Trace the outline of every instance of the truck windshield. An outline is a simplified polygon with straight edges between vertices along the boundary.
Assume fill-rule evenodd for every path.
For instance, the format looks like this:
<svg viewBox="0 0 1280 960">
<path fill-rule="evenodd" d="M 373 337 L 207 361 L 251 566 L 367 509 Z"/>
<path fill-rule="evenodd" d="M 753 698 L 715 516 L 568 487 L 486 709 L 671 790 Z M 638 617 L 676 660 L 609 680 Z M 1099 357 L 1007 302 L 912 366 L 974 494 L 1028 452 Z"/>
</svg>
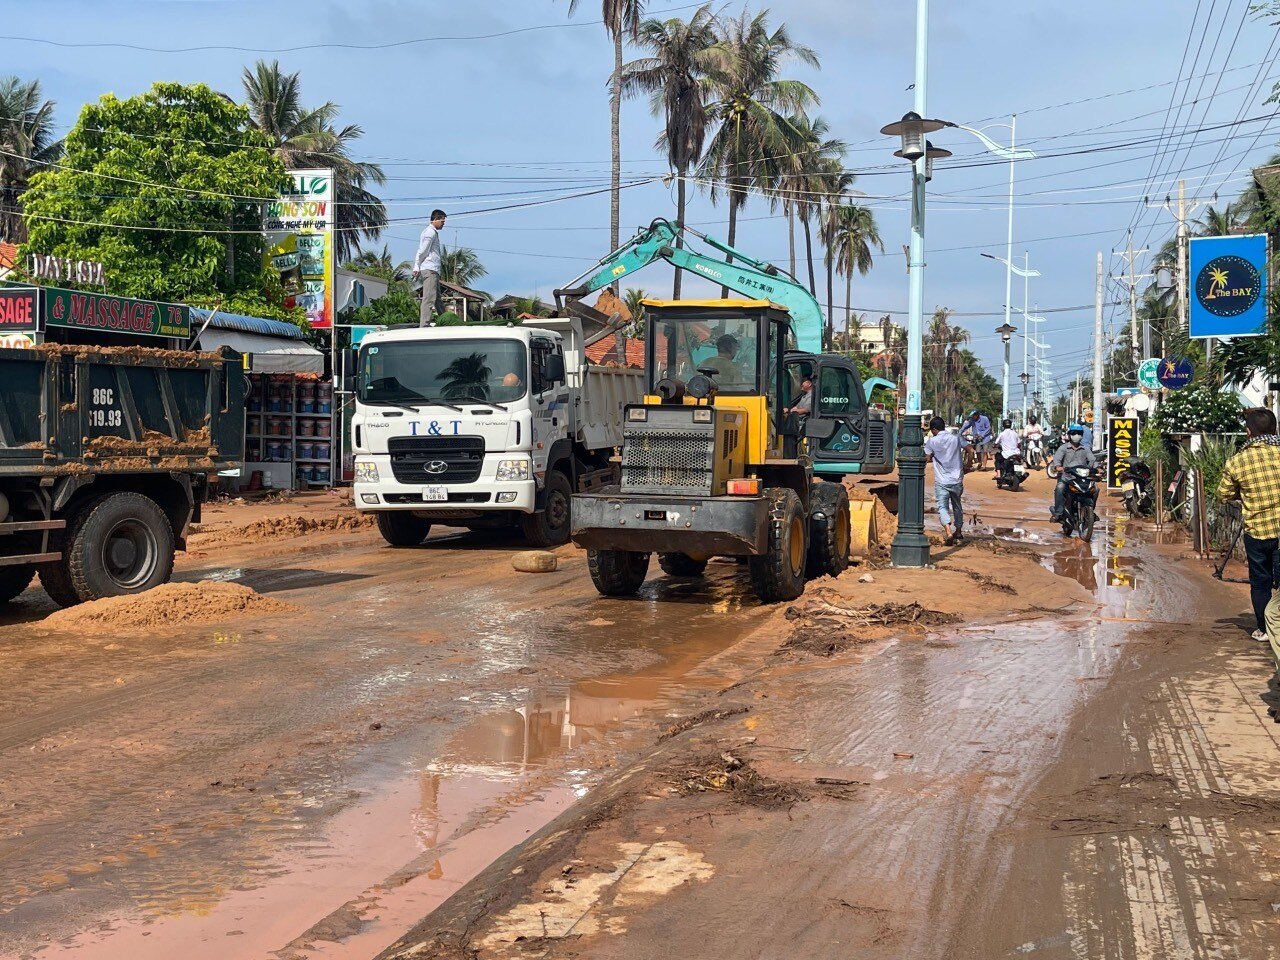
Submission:
<svg viewBox="0 0 1280 960">
<path fill-rule="evenodd" d="M 702 368 L 717 370 L 715 378 L 719 394 L 758 395 L 759 320 L 742 316 L 712 320 L 675 320 L 661 322 L 656 329 L 658 340 L 654 347 L 654 368 L 651 375 L 653 384 L 666 376 L 686 382 Z"/>
<path fill-rule="evenodd" d="M 526 392 L 528 367 L 524 342 L 513 339 L 435 339 L 368 344 L 361 349 L 358 397 L 361 402 L 372 404 L 401 404 L 428 401 L 478 400 L 505 403 L 520 399 Z"/>
</svg>

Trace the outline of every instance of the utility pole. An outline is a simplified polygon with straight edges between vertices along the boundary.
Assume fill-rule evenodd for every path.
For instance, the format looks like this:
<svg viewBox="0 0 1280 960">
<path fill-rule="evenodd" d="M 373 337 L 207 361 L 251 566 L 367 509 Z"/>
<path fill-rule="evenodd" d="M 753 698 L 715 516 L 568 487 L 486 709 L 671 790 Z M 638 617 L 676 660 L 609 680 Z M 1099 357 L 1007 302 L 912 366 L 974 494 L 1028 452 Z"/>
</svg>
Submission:
<svg viewBox="0 0 1280 960">
<path fill-rule="evenodd" d="M 1213 194 L 1211 198 L 1192 198 L 1189 202 L 1186 196 L 1185 181 L 1180 179 L 1178 184 L 1177 231 L 1177 257 L 1176 273 L 1178 308 L 1178 318 L 1181 329 L 1185 331 L 1188 327 L 1187 313 L 1188 295 L 1188 241 L 1189 237 L 1188 222 L 1198 209 L 1211 204 L 1217 201 L 1217 193 Z M 1155 203 L 1147 202 L 1148 208 L 1163 209 L 1172 213 L 1172 200 L 1167 196 L 1163 202 Z"/>
<path fill-rule="evenodd" d="M 1128 236 L 1128 246 L 1126 250 L 1114 254 L 1127 259 L 1128 272 L 1127 276 L 1122 274 L 1117 278 L 1129 286 L 1130 304 L 1130 344 L 1134 359 L 1135 371 L 1142 361 L 1150 356 L 1150 320 L 1145 323 L 1142 343 L 1139 342 L 1136 289 L 1137 281 L 1151 278 L 1153 274 L 1137 274 L 1135 270 L 1137 257 L 1148 252 L 1147 248 L 1134 251 L 1133 246 L 1132 230 Z"/>
<path fill-rule="evenodd" d="M 1102 429 L 1105 425 L 1103 408 L 1103 315 L 1104 275 L 1103 253 L 1099 251 L 1097 255 L 1096 276 L 1093 374 L 1093 403 L 1094 417 L 1093 444 L 1095 451 L 1101 449 Z"/>
</svg>

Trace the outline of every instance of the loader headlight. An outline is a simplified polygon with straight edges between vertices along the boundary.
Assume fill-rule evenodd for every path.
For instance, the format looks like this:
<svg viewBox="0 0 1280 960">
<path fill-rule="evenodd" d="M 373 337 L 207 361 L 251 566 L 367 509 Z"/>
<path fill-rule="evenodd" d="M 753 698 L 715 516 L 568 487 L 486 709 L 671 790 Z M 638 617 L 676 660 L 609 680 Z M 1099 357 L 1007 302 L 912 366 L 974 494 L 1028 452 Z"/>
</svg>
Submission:
<svg viewBox="0 0 1280 960">
<path fill-rule="evenodd" d="M 530 463 L 526 458 L 517 460 L 503 460 L 497 465 L 496 481 L 515 481 L 528 480 L 530 476 Z"/>
<path fill-rule="evenodd" d="M 647 421 L 647 409 L 643 407 L 632 407 L 627 410 L 627 421 L 640 422 Z"/>
<path fill-rule="evenodd" d="M 377 465 L 373 461 L 363 460 L 356 460 L 354 468 L 354 480 L 358 483 L 375 483 L 379 481 L 379 474 Z"/>
<path fill-rule="evenodd" d="M 710 423 L 713 419 L 713 410 L 709 407 L 698 407 L 693 409 L 693 421 L 696 423 Z"/>
</svg>

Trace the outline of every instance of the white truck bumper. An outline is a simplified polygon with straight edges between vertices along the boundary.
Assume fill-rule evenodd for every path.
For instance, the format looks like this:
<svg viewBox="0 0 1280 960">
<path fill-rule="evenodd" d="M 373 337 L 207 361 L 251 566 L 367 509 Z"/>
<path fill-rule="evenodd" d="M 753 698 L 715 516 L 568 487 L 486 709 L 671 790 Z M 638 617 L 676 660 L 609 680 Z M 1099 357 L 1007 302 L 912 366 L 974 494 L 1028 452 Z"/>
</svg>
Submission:
<svg viewBox="0 0 1280 960">
<path fill-rule="evenodd" d="M 537 493 L 534 479 L 523 481 L 499 481 L 495 479 L 498 459 L 511 459 L 510 453 L 502 456 L 487 456 L 479 477 L 473 483 L 442 483 L 449 500 L 426 500 L 424 495 L 430 485 L 401 483 L 395 480 L 388 456 L 361 454 L 359 460 L 372 462 L 377 466 L 379 480 L 372 482 L 356 480 L 353 487 L 354 503 L 357 509 L 366 511 L 411 510 L 425 515 L 434 512 L 451 515 L 466 512 L 516 511 L 526 513 L 534 513 Z"/>
</svg>

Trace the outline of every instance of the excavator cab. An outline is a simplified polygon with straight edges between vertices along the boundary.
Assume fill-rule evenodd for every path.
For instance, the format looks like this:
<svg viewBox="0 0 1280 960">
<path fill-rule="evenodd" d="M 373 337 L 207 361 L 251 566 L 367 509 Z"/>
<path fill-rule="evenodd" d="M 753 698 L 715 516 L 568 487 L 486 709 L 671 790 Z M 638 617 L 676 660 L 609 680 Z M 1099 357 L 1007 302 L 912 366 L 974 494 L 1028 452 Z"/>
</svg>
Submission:
<svg viewBox="0 0 1280 960">
<path fill-rule="evenodd" d="M 574 496 L 572 539 L 588 551 L 588 565 L 597 590 L 608 596 L 629 596 L 639 589 L 655 552 L 663 569 L 672 576 L 699 576 L 713 556 L 746 557 L 754 590 L 764 603 L 795 599 L 811 577 L 842 572 L 848 565 L 851 538 L 849 496 L 841 483 L 814 482 L 810 450 L 824 443 L 839 444 L 841 435 L 852 431 L 836 397 L 816 397 L 814 410 L 803 417 L 794 413 L 787 359 L 795 344 L 788 309 L 766 300 L 715 300 L 707 301 L 645 301 L 648 386 L 643 403 L 626 407 L 619 486 Z M 828 357 L 813 358 L 818 384 L 858 384 L 827 372 Z"/>
<path fill-rule="evenodd" d="M 807 451 L 813 462 L 814 470 L 825 478 L 838 479 L 846 473 L 860 472 L 869 447 L 868 408 L 857 366 L 850 360 L 841 356 L 789 353 L 786 358 L 786 388 L 791 410 L 805 418 L 814 415 L 832 422 L 831 434 L 809 442 Z"/>
</svg>

